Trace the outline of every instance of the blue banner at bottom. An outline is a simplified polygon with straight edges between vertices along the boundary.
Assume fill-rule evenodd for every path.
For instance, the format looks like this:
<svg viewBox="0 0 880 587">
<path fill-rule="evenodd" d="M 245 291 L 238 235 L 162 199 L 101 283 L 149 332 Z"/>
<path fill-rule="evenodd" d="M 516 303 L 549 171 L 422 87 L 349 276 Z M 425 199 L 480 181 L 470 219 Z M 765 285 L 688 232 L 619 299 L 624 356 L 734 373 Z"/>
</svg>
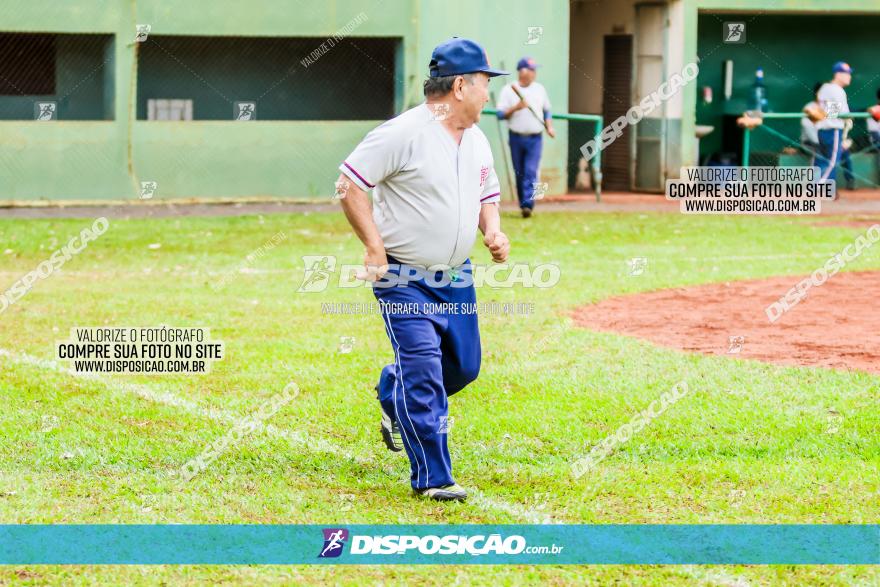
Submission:
<svg viewBox="0 0 880 587">
<path fill-rule="evenodd" d="M 504 564 L 880 564 L 880 525 L 339 525 L 0 525 L 0 564 Z"/>
</svg>

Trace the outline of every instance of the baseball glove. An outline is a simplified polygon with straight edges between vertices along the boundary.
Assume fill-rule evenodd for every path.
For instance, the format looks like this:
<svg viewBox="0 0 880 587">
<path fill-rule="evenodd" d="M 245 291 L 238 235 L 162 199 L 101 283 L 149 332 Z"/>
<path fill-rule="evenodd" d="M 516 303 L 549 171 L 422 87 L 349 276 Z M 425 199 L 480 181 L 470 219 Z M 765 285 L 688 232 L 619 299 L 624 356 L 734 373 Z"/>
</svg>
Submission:
<svg viewBox="0 0 880 587">
<path fill-rule="evenodd" d="M 752 116 L 749 112 L 745 112 L 741 117 L 737 118 L 736 122 L 739 127 L 744 128 L 753 129 L 763 123 L 762 117 Z"/>
<path fill-rule="evenodd" d="M 817 106 L 811 106 L 804 108 L 804 112 L 811 121 L 815 123 L 820 121 L 826 118 L 827 114 L 824 110 Z"/>
</svg>

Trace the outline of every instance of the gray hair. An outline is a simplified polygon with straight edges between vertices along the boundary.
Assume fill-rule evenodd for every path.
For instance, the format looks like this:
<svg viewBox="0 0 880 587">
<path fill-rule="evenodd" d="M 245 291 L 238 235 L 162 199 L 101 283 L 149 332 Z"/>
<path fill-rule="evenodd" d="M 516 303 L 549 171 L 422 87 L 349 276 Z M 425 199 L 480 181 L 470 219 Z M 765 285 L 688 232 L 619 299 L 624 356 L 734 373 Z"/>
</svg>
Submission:
<svg viewBox="0 0 880 587">
<path fill-rule="evenodd" d="M 467 74 L 455 75 L 439 77 L 428 77 L 424 82 L 423 87 L 425 96 L 430 98 L 435 97 L 443 97 L 452 91 L 454 82 L 457 77 L 463 77 L 468 83 L 473 84 L 475 78 L 474 74 Z"/>
</svg>

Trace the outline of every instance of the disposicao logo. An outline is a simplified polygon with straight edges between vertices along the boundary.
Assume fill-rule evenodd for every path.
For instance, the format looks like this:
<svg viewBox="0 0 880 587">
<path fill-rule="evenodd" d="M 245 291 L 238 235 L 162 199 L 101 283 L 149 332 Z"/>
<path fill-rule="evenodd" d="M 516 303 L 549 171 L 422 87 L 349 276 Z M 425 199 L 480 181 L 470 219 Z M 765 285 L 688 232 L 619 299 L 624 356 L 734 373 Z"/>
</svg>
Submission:
<svg viewBox="0 0 880 587">
<path fill-rule="evenodd" d="M 451 535 L 442 536 L 390 535 L 371 536 L 367 535 L 350 535 L 346 528 L 323 529 L 324 543 L 318 558 L 339 557 L 342 553 L 346 543 L 350 542 L 349 555 L 405 555 L 411 550 L 423 555 L 467 555 L 476 556 L 492 554 L 500 555 L 535 554 L 557 554 L 562 551 L 562 547 L 527 547 L 525 537 L 517 535 L 503 537 L 498 534 L 469 536 Z"/>
<path fill-rule="evenodd" d="M 338 557 L 342 554 L 345 543 L 348 539 L 350 532 L 346 529 L 323 529 L 324 541 L 322 550 L 319 554 L 319 558 L 331 558 Z"/>
<path fill-rule="evenodd" d="M 492 534 L 487 537 L 483 535 L 469 536 L 448 535 L 442 536 L 431 535 L 425 536 L 404 535 L 378 536 L 353 536 L 351 550 L 351 555 L 364 554 L 382 555 L 389 554 L 406 554 L 410 549 L 424 555 L 460 555 L 465 554 L 476 556 L 491 554 L 506 555 L 517 555 L 527 550 L 525 537 L 515 535 L 503 538 L 498 534 Z"/>
</svg>

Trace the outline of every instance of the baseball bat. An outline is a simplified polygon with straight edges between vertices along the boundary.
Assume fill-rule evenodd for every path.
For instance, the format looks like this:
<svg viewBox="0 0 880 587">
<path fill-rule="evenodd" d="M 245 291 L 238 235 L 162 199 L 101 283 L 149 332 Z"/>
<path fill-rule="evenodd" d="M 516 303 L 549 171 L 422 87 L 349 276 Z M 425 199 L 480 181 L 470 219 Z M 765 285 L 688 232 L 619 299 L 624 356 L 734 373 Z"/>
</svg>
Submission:
<svg viewBox="0 0 880 587">
<path fill-rule="evenodd" d="M 507 146 L 504 140 L 503 132 L 501 122 L 496 115 L 496 118 L 500 144 L 505 165 L 505 173 L 507 180 L 509 192 L 515 197 L 518 197 L 512 182 L 512 173 L 510 169 L 510 163 Z M 493 104 L 497 104 L 495 97 L 493 92 L 490 92 L 490 99 Z M 501 66 L 503 69 L 503 62 Z"/>
<path fill-rule="evenodd" d="M 526 108 L 542 125 L 546 131 L 548 130 L 546 121 L 533 110 L 532 109 L 519 90 L 514 84 L 511 84 L 511 87 L 515 94 L 519 97 L 522 102 L 526 104 Z"/>
</svg>

